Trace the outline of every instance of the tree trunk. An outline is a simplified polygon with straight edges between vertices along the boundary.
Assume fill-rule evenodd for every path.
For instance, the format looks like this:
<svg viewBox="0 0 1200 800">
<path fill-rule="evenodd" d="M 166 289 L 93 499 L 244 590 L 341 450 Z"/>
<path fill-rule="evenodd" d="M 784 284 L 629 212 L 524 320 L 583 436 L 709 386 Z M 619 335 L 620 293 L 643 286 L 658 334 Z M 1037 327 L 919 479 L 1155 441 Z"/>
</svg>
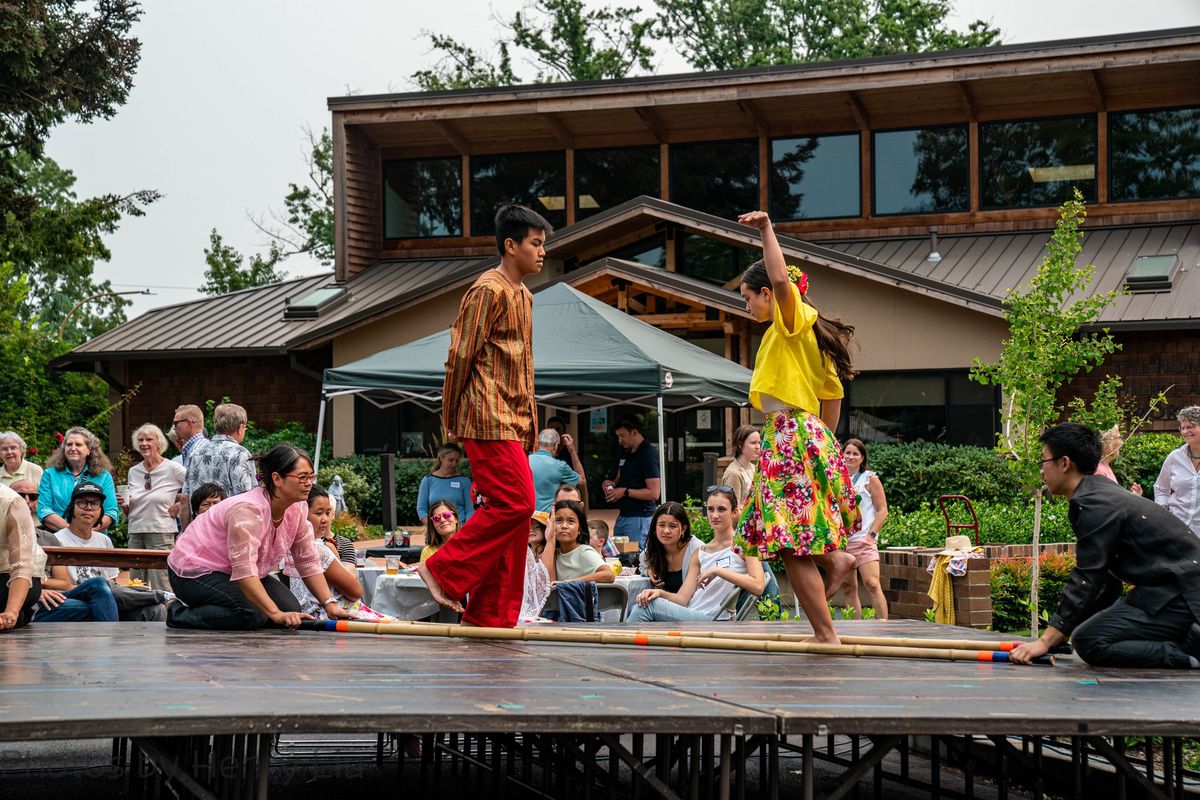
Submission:
<svg viewBox="0 0 1200 800">
<path fill-rule="evenodd" d="M 1035 495 L 1035 510 L 1032 540 L 1031 587 L 1029 604 L 1031 615 L 1030 635 L 1036 638 L 1039 634 L 1039 590 L 1040 568 L 1040 530 L 1042 515 L 1042 490 L 1040 486 Z"/>
</svg>

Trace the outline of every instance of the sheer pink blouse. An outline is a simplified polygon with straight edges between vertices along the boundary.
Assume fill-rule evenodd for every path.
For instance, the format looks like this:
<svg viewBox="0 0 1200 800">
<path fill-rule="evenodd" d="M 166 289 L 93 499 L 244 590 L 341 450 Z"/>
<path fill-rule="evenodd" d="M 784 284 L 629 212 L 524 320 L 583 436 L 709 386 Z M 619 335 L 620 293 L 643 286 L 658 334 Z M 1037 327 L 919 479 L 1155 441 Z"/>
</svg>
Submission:
<svg viewBox="0 0 1200 800">
<path fill-rule="evenodd" d="M 168 564 L 179 577 L 194 578 L 215 572 L 226 573 L 235 581 L 254 576 L 261 578 L 279 569 L 285 555 L 291 553 L 299 577 L 305 577 L 322 572 L 307 514 L 307 502 L 297 502 L 288 507 L 279 526 L 273 526 L 269 497 L 262 487 L 230 497 L 197 516 L 179 537 L 168 559 Z"/>
</svg>

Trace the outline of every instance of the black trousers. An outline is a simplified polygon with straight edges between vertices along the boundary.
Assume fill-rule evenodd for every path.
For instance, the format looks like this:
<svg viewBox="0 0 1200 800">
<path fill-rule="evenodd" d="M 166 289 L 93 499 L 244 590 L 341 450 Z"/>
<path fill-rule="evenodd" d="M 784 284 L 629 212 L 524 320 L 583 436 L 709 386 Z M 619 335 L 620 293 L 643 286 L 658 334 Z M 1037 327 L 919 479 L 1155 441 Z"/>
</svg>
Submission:
<svg viewBox="0 0 1200 800">
<path fill-rule="evenodd" d="M 1071 638 L 1076 654 L 1090 665 L 1097 666 L 1165 668 L 1189 668 L 1191 664 L 1181 645 L 1196 618 L 1182 596 L 1177 596 L 1152 614 L 1123 600 L 1096 614 L 1078 627 Z"/>
<path fill-rule="evenodd" d="M 183 578 L 168 568 L 168 578 L 174 592 L 180 601 L 170 605 L 167 616 L 167 627 L 218 630 L 252 630 L 273 626 L 268 617 L 248 599 L 237 582 L 232 581 L 228 573 L 212 573 L 196 578 Z M 262 585 L 271 599 L 281 611 L 300 611 L 299 602 L 287 587 L 272 575 L 261 579 Z"/>
<path fill-rule="evenodd" d="M 40 578 L 33 578 L 31 587 L 24 602 L 18 612 L 17 619 L 14 629 L 27 625 L 31 620 L 40 597 L 41 589 Z M 9 591 L 8 585 L 10 573 L 0 573 L 0 611 L 4 610 L 7 606 Z"/>
</svg>

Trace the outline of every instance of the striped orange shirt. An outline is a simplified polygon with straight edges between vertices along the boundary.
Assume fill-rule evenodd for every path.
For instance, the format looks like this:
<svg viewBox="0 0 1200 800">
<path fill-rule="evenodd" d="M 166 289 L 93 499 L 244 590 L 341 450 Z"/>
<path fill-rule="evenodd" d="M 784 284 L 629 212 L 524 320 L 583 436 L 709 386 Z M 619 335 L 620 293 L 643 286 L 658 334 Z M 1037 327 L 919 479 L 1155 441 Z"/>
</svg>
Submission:
<svg viewBox="0 0 1200 800">
<path fill-rule="evenodd" d="M 532 295 L 523 284 L 514 284 L 496 268 L 480 276 L 464 296 L 452 330 L 443 389 L 443 425 L 459 439 L 513 440 L 523 443 L 530 452 L 536 449 L 536 401 L 534 397 L 534 372 L 532 342 Z"/>
</svg>

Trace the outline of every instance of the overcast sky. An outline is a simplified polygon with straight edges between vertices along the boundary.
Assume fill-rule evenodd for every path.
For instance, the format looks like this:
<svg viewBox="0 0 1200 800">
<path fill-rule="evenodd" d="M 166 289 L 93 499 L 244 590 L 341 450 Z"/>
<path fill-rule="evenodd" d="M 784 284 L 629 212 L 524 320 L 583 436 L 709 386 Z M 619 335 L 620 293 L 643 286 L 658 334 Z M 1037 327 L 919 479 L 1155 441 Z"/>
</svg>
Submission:
<svg viewBox="0 0 1200 800">
<path fill-rule="evenodd" d="M 318 131 L 328 125 L 327 96 L 412 90 L 409 76 L 433 60 L 420 31 L 447 32 L 476 47 L 486 47 L 496 37 L 494 15 L 507 16 L 525 4 L 520 0 L 438 0 L 428 3 L 375 0 L 210 0 L 198 1 L 146 0 L 144 17 L 134 30 L 142 42 L 142 55 L 129 101 L 113 119 L 88 125 L 66 124 L 54 131 L 47 153 L 78 176 L 79 196 L 153 188 L 165 195 L 140 219 L 127 220 L 109 240 L 113 261 L 96 266 L 99 278 L 110 278 L 119 290 L 150 288 L 155 296 L 134 298 L 131 316 L 152 307 L 196 299 L 205 268 L 203 252 L 213 227 L 244 253 L 265 248 L 265 238 L 246 217 L 281 207 L 287 184 L 304 180 L 305 127 Z M 969 21 L 982 17 L 1003 30 L 1005 44 L 1200 25 L 1200 3 L 1195 0 L 1057 0 L 958 1 L 953 26 L 963 29 Z M 658 54 L 658 73 L 687 71 L 686 64 L 673 53 Z M 321 271 L 320 264 L 291 259 L 283 267 L 293 276 Z"/>
</svg>

